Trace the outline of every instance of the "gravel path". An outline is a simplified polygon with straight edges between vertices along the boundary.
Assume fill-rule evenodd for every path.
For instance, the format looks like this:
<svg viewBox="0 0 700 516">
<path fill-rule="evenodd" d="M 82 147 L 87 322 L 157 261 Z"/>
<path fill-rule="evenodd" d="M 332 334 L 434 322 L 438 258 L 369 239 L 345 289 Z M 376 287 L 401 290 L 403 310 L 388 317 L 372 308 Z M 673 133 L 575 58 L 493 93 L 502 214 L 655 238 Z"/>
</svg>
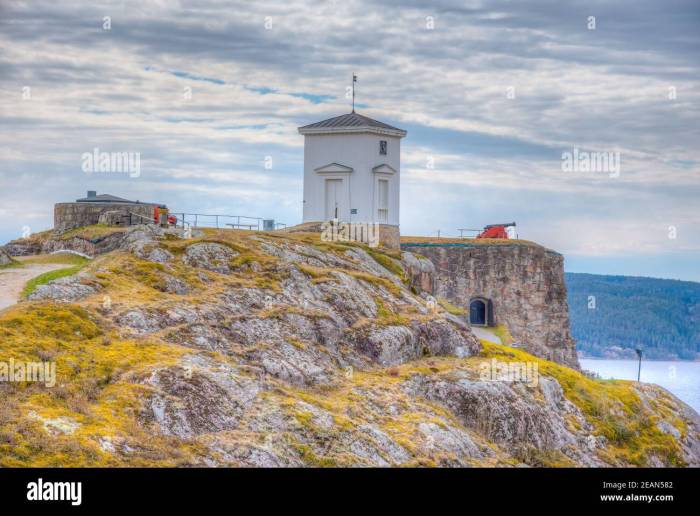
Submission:
<svg viewBox="0 0 700 516">
<path fill-rule="evenodd" d="M 475 326 L 471 327 L 472 332 L 477 338 L 489 341 L 498 344 L 502 344 L 500 338 L 491 330 L 487 328 Z"/>
<path fill-rule="evenodd" d="M 69 267 L 65 264 L 27 264 L 22 267 L 14 268 L 0 269 L 0 311 L 17 303 L 24 287 L 29 280 L 46 272 L 54 270 Z"/>
</svg>

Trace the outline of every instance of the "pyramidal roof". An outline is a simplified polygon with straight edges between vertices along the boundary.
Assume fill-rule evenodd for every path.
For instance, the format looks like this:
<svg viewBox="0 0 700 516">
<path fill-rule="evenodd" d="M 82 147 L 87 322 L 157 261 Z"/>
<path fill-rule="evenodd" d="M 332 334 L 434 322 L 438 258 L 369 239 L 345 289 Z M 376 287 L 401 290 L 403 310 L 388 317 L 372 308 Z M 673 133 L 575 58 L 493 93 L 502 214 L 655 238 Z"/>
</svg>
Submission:
<svg viewBox="0 0 700 516">
<path fill-rule="evenodd" d="M 378 121 L 357 113 L 353 112 L 297 128 L 300 134 L 322 134 L 345 133 L 371 133 L 403 137 L 407 135 L 406 131 Z"/>
</svg>

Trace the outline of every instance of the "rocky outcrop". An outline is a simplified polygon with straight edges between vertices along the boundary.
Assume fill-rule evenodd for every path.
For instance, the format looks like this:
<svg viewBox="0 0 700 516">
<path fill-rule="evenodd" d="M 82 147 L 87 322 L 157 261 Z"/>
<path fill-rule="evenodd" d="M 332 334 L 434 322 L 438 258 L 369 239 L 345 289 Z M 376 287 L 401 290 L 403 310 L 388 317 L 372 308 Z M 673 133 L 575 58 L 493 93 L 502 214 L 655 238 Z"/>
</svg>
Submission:
<svg viewBox="0 0 700 516">
<path fill-rule="evenodd" d="M 420 285 L 433 269 L 419 257 L 404 256 L 402 262 L 376 249 L 320 242 L 305 235 L 284 236 L 207 231 L 203 238 L 183 239 L 153 226 L 126 231 L 116 252 L 95 259 L 77 275 L 39 287 L 33 300 L 0 315 L 3 353 L 36 353 L 59 364 L 62 386 L 44 391 L 38 404 L 35 388 L 18 385 L 4 393 L 0 431 L 5 449 L 22 445 L 28 452 L 18 456 L 0 453 L 0 465 L 103 466 L 243 466 L 266 467 L 337 466 L 690 466 L 700 464 L 700 426 L 697 413 L 657 386 L 593 380 L 570 368 L 537 358 L 519 349 L 477 341 L 463 317 L 450 314 L 432 301 Z M 528 381 L 483 375 L 484 366 L 495 367 L 493 362 L 540 366 Z M 28 349 L 28 340 L 41 343 Z"/>
<path fill-rule="evenodd" d="M 431 313 L 424 300 L 411 294 L 397 276 L 379 264 L 364 249 L 352 248 L 338 254 L 322 252 L 310 245 L 261 239 L 259 244 L 266 254 L 277 258 L 273 266 L 265 272 L 259 264 L 245 269 L 231 264 L 239 252 L 224 244 L 212 242 L 195 242 L 184 246 L 180 263 L 189 269 L 202 270 L 228 277 L 233 274 L 256 274 L 282 278 L 276 291 L 255 287 L 228 286 L 205 303 L 192 304 L 182 301 L 157 307 L 134 307 L 114 313 L 115 323 L 125 330 L 141 337 L 162 331 L 168 341 L 196 349 L 222 352 L 266 374 L 298 386 L 329 385 L 337 382 L 345 369 L 397 365 L 426 356 L 452 355 L 466 357 L 478 352 L 479 344 L 466 326 L 452 320 L 444 313 Z M 137 256 L 153 261 L 172 256 L 147 234 L 127 247 Z M 159 275 L 168 274 L 168 269 L 177 266 L 173 260 L 165 259 L 166 268 Z M 320 279 L 307 266 L 323 271 Z"/>
<path fill-rule="evenodd" d="M 165 228 L 152 224 L 140 224 L 122 228 L 107 228 L 104 233 L 96 236 L 87 236 L 78 230 L 76 234 L 70 233 L 47 232 L 37 235 L 11 241 L 5 247 L 10 256 L 22 256 L 53 253 L 57 251 L 75 251 L 84 255 L 92 257 L 121 249 L 125 249 L 144 259 L 144 249 L 151 249 L 158 246 L 154 245 L 155 239 L 161 238 L 167 234 L 176 237 L 181 237 L 182 229 L 174 228 Z M 152 261 L 167 260 L 164 255 L 160 254 Z M 201 232 L 195 229 L 192 236 L 198 236 Z M 90 235 L 89 230 L 86 235 Z M 155 252 L 160 253 L 160 249 Z"/>
<path fill-rule="evenodd" d="M 33 292 L 27 298 L 31 300 L 49 300 L 66 302 L 79 300 L 97 292 L 101 288 L 99 284 L 95 282 L 90 278 L 83 274 L 60 278 L 53 280 L 46 284 L 37 286 Z"/>
<path fill-rule="evenodd" d="M 356 349 L 382 366 L 388 366 L 400 364 L 425 356 L 454 355 L 462 357 L 471 356 L 477 352 L 479 348 L 478 344 L 472 335 L 445 320 L 439 320 L 422 323 L 415 323 L 410 326 L 391 326 L 381 327 L 373 326 L 365 331 L 352 332 L 348 340 L 352 342 Z"/>
<path fill-rule="evenodd" d="M 436 289 L 436 270 L 434 264 L 428 259 L 422 256 L 409 252 L 403 252 L 401 262 L 408 280 L 409 285 L 415 292 L 422 292 L 433 295 Z"/>
<path fill-rule="evenodd" d="M 40 254 L 49 254 L 57 251 L 66 250 L 76 251 L 88 256 L 94 256 L 107 253 L 115 250 L 121 247 L 124 236 L 124 232 L 118 231 L 103 236 L 92 238 L 77 237 L 63 238 L 59 235 L 50 235 L 44 238 L 34 238 L 20 239 L 9 242 L 6 246 L 8 253 L 13 256 L 26 256 Z"/>
<path fill-rule="evenodd" d="M 187 247 L 184 255 L 182 259 L 185 264 L 196 267 L 200 267 L 210 271 L 222 273 L 227 273 L 231 271 L 230 261 L 239 254 L 239 253 L 224 245 L 213 243 L 198 243 Z"/>
<path fill-rule="evenodd" d="M 639 383 L 636 386 L 635 391 L 640 398 L 643 406 L 647 410 L 660 404 L 666 407 L 674 407 L 671 412 L 664 411 L 653 415 L 656 427 L 660 432 L 673 438 L 680 444 L 680 456 L 684 464 L 691 467 L 700 467 L 700 417 L 695 410 L 658 385 Z M 661 467 L 664 463 L 664 458 L 653 453 L 648 456 L 648 466 Z M 682 428 L 678 429 L 678 420 L 683 422 Z"/>
<path fill-rule="evenodd" d="M 145 424 L 154 423 L 163 434 L 183 438 L 190 438 L 208 433 L 236 429 L 245 411 L 253 402 L 261 389 L 260 382 L 242 375 L 233 368 L 205 357 L 195 356 L 186 356 L 180 366 L 155 370 L 144 383 L 155 388 L 155 394 L 149 398 L 141 413 L 142 420 Z"/>
<path fill-rule="evenodd" d="M 7 265 L 13 263 L 13 260 L 11 255 L 2 247 L 0 247 L 0 266 Z"/>
<path fill-rule="evenodd" d="M 61 250 L 74 250 L 90 256 L 94 256 L 110 252 L 117 249 L 122 245 L 123 233 L 116 232 L 105 236 L 96 238 L 89 239 L 77 237 L 73 238 L 48 240 L 42 246 L 41 253 L 50 253 Z"/>
<path fill-rule="evenodd" d="M 487 437 L 489 441 L 499 444 L 515 456 L 524 459 L 530 454 L 559 452 L 578 464 L 598 467 L 604 465 L 595 455 L 595 449 L 604 447 L 606 440 L 593 435 L 593 427 L 587 423 L 579 409 L 565 398 L 561 386 L 554 378 L 539 376 L 537 389 L 521 383 L 464 379 L 448 380 L 417 375 L 405 384 L 405 389 L 413 395 L 419 395 L 444 405 L 454 412 L 467 427 Z M 573 418 L 576 422 L 575 426 L 567 423 L 567 418 Z"/>
<path fill-rule="evenodd" d="M 4 247 L 6 253 L 12 256 L 26 256 L 38 254 L 42 253 L 42 242 L 38 240 L 19 239 L 8 242 Z"/>
<path fill-rule="evenodd" d="M 434 264 L 436 271 L 435 296 L 445 298 L 454 304 L 467 310 L 472 299 L 479 297 L 491 301 L 493 325 L 506 325 L 515 340 L 514 344 L 538 356 L 577 368 L 578 360 L 575 350 L 575 342 L 571 336 L 563 268 L 563 257 L 557 253 L 534 244 L 417 244 L 402 246 L 403 250 L 419 253 Z"/>
</svg>

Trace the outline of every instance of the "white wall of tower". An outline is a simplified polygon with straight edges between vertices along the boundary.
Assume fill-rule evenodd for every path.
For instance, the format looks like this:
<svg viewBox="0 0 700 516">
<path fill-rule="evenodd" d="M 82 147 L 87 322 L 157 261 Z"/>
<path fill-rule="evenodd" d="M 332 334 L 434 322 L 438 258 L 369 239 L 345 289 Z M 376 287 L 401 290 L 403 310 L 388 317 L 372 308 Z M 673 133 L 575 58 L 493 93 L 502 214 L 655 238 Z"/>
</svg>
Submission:
<svg viewBox="0 0 700 516">
<path fill-rule="evenodd" d="M 337 134 L 306 134 L 304 149 L 304 189 L 303 222 L 315 222 L 328 220 L 327 180 L 336 180 L 335 185 L 341 184 L 338 206 L 338 217 L 341 221 L 352 222 L 375 222 L 399 225 L 400 177 L 400 137 L 368 133 L 339 133 Z M 381 211 L 379 180 L 387 181 L 388 191 L 386 221 Z M 387 155 L 380 154 L 380 141 L 387 141 Z M 342 167 L 328 166 L 334 163 Z"/>
</svg>

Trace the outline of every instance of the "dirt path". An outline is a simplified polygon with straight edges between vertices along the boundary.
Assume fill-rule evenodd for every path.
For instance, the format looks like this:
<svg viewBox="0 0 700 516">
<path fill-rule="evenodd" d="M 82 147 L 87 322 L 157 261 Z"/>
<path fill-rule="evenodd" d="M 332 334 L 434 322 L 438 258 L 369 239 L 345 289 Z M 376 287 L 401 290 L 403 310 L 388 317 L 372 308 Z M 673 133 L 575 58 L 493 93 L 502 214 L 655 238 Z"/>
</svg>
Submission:
<svg viewBox="0 0 700 516">
<path fill-rule="evenodd" d="M 15 268 L 0 269 L 0 311 L 18 302 L 21 293 L 26 283 L 31 279 L 46 272 L 58 269 L 69 267 L 67 264 L 27 264 L 21 267 Z"/>
<path fill-rule="evenodd" d="M 471 327 L 472 332 L 477 338 L 500 344 L 502 343 L 500 338 L 491 330 L 487 328 L 475 326 Z"/>
</svg>

